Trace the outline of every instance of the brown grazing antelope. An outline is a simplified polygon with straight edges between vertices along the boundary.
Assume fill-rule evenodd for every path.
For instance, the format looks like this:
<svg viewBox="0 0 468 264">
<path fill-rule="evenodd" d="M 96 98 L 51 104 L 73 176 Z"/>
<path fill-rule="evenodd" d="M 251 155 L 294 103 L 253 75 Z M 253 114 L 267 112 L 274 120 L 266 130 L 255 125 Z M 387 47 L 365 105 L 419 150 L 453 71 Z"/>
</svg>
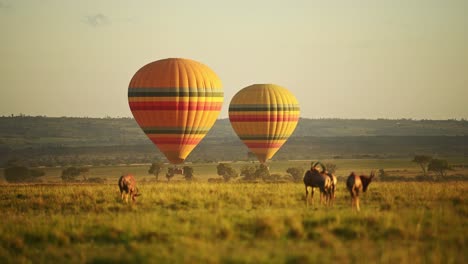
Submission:
<svg viewBox="0 0 468 264">
<path fill-rule="evenodd" d="M 140 194 L 137 187 L 136 186 L 136 181 L 133 175 L 129 174 L 125 174 L 127 175 L 122 175 L 119 179 L 118 183 L 121 195 L 122 200 L 128 203 L 128 197 L 130 196 L 132 200 L 132 203 L 136 201 L 135 197 L 140 195 Z"/>
<path fill-rule="evenodd" d="M 312 165 L 311 169 L 306 172 L 304 176 L 303 181 L 305 185 L 306 195 L 306 205 L 308 206 L 309 201 L 308 198 L 308 187 L 311 187 L 311 198 L 313 203 L 314 187 L 318 187 L 320 190 L 320 204 L 325 196 L 325 202 L 327 205 L 330 201 L 330 195 L 332 186 L 332 182 L 329 176 L 324 173 L 324 166 L 320 162 L 316 162 L 316 163 Z M 322 165 L 322 173 L 317 169 L 317 165 Z"/>
<path fill-rule="evenodd" d="M 351 196 L 352 202 L 352 208 L 356 207 L 357 211 L 360 211 L 359 198 L 359 194 L 362 190 L 362 192 L 366 192 L 368 188 L 368 187 L 375 175 L 374 171 L 371 171 L 371 172 L 370 176 L 362 175 L 357 175 L 353 172 L 349 175 L 346 184 Z"/>
</svg>

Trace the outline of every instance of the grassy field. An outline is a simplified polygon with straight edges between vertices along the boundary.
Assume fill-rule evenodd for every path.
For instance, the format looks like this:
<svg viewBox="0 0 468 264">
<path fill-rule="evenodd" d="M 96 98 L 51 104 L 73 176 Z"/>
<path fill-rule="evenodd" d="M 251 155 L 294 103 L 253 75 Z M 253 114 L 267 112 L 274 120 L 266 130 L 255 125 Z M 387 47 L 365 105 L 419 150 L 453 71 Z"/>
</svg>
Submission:
<svg viewBox="0 0 468 264">
<path fill-rule="evenodd" d="M 376 182 L 371 184 L 369 190 L 361 199 L 361 213 L 351 211 L 349 197 L 342 180 L 339 184 L 335 206 L 328 208 L 319 204 L 317 195 L 313 206 L 305 207 L 303 184 L 293 183 L 207 183 L 204 179 L 216 176 L 215 165 L 199 165 L 195 170 L 198 182 L 174 181 L 152 181 L 154 176 L 146 175 L 147 166 L 112 167 L 92 168 L 93 176 L 106 178 L 109 184 L 59 184 L 57 179 L 60 169 L 50 169 L 46 180 L 57 184 L 21 185 L 1 184 L 0 203 L 2 222 L 0 229 L 0 263 L 257 263 L 464 263 L 468 257 L 467 247 L 468 227 L 468 181 L 430 182 Z M 396 173 L 417 174 L 418 169 L 415 164 L 402 160 L 377 161 L 373 160 L 345 160 L 336 162 L 341 169 L 338 174 L 346 175 L 351 169 L 365 171 L 383 166 Z M 134 205 L 122 203 L 116 184 L 118 176 L 125 170 L 136 174 L 142 195 Z M 271 170 L 279 172 L 290 166 L 308 166 L 309 161 L 298 161 L 292 163 L 271 163 Z"/>
</svg>

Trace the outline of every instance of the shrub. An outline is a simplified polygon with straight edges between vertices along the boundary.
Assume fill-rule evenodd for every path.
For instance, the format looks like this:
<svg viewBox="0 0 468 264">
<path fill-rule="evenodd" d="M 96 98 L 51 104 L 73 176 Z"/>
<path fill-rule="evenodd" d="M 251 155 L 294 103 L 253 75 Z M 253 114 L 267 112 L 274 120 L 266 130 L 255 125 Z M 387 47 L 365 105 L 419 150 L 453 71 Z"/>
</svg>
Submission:
<svg viewBox="0 0 468 264">
<path fill-rule="evenodd" d="M 378 175 L 379 179 L 383 179 L 382 180 L 387 178 L 388 177 L 388 173 L 386 172 L 385 171 L 382 167 L 381 169 L 379 169 Z"/>
<path fill-rule="evenodd" d="M 193 172 L 194 172 L 193 168 L 189 166 L 184 166 L 183 169 L 183 174 L 186 180 L 191 181 L 189 180 L 193 180 L 194 176 Z"/>
<path fill-rule="evenodd" d="M 255 178 L 255 174 L 256 170 L 255 166 L 251 165 L 246 165 L 242 167 L 240 171 L 240 174 L 242 177 L 243 175 L 245 180 L 254 180 Z"/>
<path fill-rule="evenodd" d="M 89 178 L 88 177 L 87 182 L 92 183 L 105 183 L 106 181 L 105 179 L 97 177 L 91 177 L 93 178 Z"/>
<path fill-rule="evenodd" d="M 38 169 L 31 169 L 23 165 L 20 161 L 16 160 L 10 160 L 6 163 L 6 167 L 4 171 L 4 177 L 7 182 L 27 182 L 38 181 L 38 178 L 45 175 L 45 171 Z"/>
<path fill-rule="evenodd" d="M 436 173 L 439 177 L 443 177 L 446 176 L 446 171 L 451 169 L 451 168 L 447 160 L 437 159 L 432 159 L 428 165 L 428 171 L 431 171 Z"/>
<path fill-rule="evenodd" d="M 155 161 L 157 162 L 153 162 L 148 171 L 149 174 L 153 174 L 156 178 L 157 181 L 159 177 L 159 175 L 164 166 L 164 164 L 160 161 Z"/>
<path fill-rule="evenodd" d="M 82 176 L 86 182 L 87 179 L 87 176 L 85 175 L 89 172 L 89 168 L 81 167 L 82 168 L 76 167 L 69 167 L 62 170 L 62 172 L 61 177 L 63 181 L 76 181 L 78 176 Z"/>
<path fill-rule="evenodd" d="M 239 173 L 229 164 L 223 163 L 219 163 L 217 167 L 217 174 L 223 177 L 226 182 L 233 178 L 235 178 L 239 176 Z"/>
<path fill-rule="evenodd" d="M 260 180 L 258 179 L 268 180 L 270 179 L 270 175 L 269 168 L 264 164 L 260 164 L 256 166 L 252 165 L 246 165 L 241 168 L 241 176 L 244 176 L 244 180 Z"/>
<path fill-rule="evenodd" d="M 255 178 L 257 179 L 261 179 L 266 180 L 270 179 L 270 175 L 269 168 L 264 164 L 259 164 L 256 168 L 255 174 Z"/>
<path fill-rule="evenodd" d="M 304 173 L 304 169 L 300 167 L 291 167 L 286 170 L 287 173 L 290 174 L 293 179 L 293 181 L 298 182 L 302 180 Z"/>
</svg>

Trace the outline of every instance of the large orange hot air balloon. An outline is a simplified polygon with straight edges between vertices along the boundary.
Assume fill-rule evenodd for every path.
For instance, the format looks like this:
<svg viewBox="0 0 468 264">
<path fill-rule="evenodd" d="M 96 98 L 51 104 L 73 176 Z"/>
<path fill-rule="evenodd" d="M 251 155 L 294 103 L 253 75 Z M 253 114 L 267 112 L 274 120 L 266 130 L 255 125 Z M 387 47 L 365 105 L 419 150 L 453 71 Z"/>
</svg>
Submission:
<svg viewBox="0 0 468 264">
<path fill-rule="evenodd" d="M 137 71 L 130 82 L 128 92 L 129 106 L 136 121 L 150 139 L 161 151 L 172 164 L 181 164 L 190 153 L 204 137 L 215 122 L 221 109 L 223 100 L 223 93 L 221 81 L 213 71 L 205 65 L 189 59 L 170 58 L 149 63 Z"/>
<path fill-rule="evenodd" d="M 286 141 L 295 129 L 299 118 L 300 111 L 298 102 L 292 93 L 285 88 L 274 84 L 254 84 L 239 91 L 232 99 L 229 108 L 229 117 L 232 127 L 243 142 L 257 157 L 260 162 L 264 163 L 276 153 Z"/>
</svg>

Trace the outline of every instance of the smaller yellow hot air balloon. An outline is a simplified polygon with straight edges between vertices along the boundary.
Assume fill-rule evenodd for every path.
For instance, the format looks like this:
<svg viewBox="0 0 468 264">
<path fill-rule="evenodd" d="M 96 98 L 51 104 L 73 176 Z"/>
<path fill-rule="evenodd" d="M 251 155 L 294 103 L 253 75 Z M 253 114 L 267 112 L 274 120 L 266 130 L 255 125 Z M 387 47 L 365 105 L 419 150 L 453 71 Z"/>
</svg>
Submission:
<svg viewBox="0 0 468 264">
<path fill-rule="evenodd" d="M 300 113 L 299 105 L 297 100 L 291 92 L 285 88 L 274 84 L 255 84 L 244 88 L 237 93 L 231 100 L 229 108 L 229 119 L 234 130 L 239 137 L 244 143 L 257 157 L 260 162 L 264 163 L 273 156 L 279 150 L 296 128 Z"/>
</svg>

